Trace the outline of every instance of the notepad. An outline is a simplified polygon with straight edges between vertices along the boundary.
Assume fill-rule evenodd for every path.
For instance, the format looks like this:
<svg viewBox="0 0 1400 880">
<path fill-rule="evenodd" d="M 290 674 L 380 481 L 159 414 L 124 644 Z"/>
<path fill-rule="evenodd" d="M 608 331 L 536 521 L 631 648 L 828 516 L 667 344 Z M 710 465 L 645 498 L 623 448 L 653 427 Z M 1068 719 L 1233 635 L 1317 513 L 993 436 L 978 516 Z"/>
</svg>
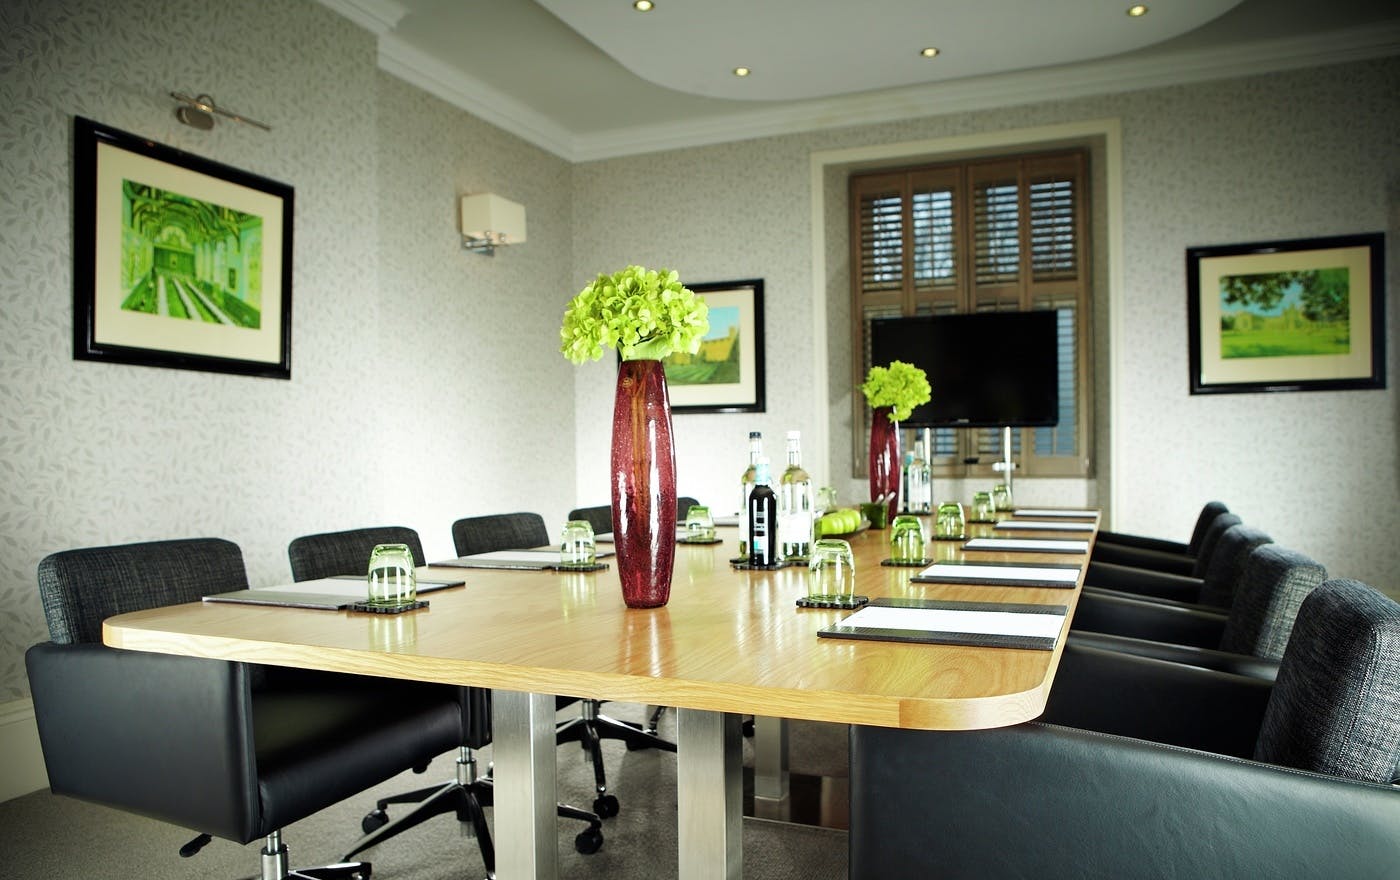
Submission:
<svg viewBox="0 0 1400 880">
<path fill-rule="evenodd" d="M 432 563 L 433 566 L 472 568 L 526 570 L 542 570 L 562 567 L 559 550 L 551 548 L 490 551 Z M 598 559 L 613 555 L 613 551 L 600 551 L 595 554 Z"/>
<path fill-rule="evenodd" d="M 328 610 L 340 610 L 367 597 L 366 576 L 344 575 L 205 596 L 203 601 L 248 604 L 271 605 Z M 419 577 L 416 581 L 418 593 L 425 593 L 465 584 L 464 580 L 424 579 Z"/>
<path fill-rule="evenodd" d="M 1000 530 L 1040 530 L 1063 531 L 1092 531 L 1095 527 L 1094 523 L 1072 522 L 1060 522 L 1033 520 L 1005 520 L 996 524 L 995 529 Z"/>
<path fill-rule="evenodd" d="M 1067 613 L 1067 606 L 1011 603 L 990 603 L 900 599 L 877 599 L 838 623 L 818 631 L 820 637 L 972 646 L 1054 650 Z"/>
<path fill-rule="evenodd" d="M 1048 552 L 1073 553 L 1086 553 L 1088 549 L 1088 542 L 1083 540 L 989 538 L 973 538 L 962 546 L 967 550 Z"/>
<path fill-rule="evenodd" d="M 1069 589 L 1076 585 L 1080 569 L 1080 565 L 1066 564 L 1014 565 L 991 563 L 963 562 L 940 562 L 927 567 L 911 578 L 914 582 L 1002 586 L 1018 586 Z"/>
<path fill-rule="evenodd" d="M 1029 508 L 1021 508 L 1014 511 L 1015 516 L 1040 517 L 1048 517 L 1083 518 L 1094 519 L 1097 515 L 1097 511 L 1085 509 Z"/>
</svg>

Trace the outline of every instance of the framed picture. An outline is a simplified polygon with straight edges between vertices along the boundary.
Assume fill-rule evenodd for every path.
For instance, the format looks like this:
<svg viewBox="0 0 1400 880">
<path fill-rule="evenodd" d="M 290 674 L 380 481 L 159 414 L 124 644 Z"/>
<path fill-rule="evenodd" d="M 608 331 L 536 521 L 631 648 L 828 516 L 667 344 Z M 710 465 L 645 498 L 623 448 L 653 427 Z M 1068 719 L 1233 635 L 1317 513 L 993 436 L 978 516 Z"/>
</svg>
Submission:
<svg viewBox="0 0 1400 880">
<path fill-rule="evenodd" d="M 710 329 L 697 354 L 679 353 L 668 356 L 663 362 L 673 413 L 736 413 L 763 412 L 765 408 L 763 279 L 685 285 L 704 299 L 709 309 Z"/>
<path fill-rule="evenodd" d="M 290 379 L 293 188 L 288 186 L 75 116 L 74 271 L 74 358 Z"/>
<path fill-rule="evenodd" d="M 1191 394 L 1385 388 L 1383 233 L 1370 233 L 1346 236 L 1187 249 L 1188 318 L 1190 357 L 1190 390 Z"/>
</svg>

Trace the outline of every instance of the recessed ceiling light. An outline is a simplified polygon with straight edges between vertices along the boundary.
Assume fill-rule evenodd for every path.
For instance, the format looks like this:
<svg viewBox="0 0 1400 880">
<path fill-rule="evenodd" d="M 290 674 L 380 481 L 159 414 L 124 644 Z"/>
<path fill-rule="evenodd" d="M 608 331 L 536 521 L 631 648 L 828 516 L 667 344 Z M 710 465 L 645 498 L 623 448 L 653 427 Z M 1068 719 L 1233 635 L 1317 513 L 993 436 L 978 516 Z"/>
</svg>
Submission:
<svg viewBox="0 0 1400 880">
<path fill-rule="evenodd" d="M 751 72 L 750 68 L 740 66 L 733 69 L 733 75 L 740 77 L 747 77 Z"/>
<path fill-rule="evenodd" d="M 926 47 L 921 50 L 920 54 L 926 58 L 933 58 L 940 54 L 940 50 L 935 47 Z"/>
<path fill-rule="evenodd" d="M 643 12 L 651 11 L 654 7 L 652 0 L 634 0 L 633 7 L 636 11 Z"/>
<path fill-rule="evenodd" d="M 1147 14 L 1149 10 L 1149 6 L 1138 4 L 1129 7 L 1126 11 L 1126 14 L 1131 17 L 1141 17 Z"/>
</svg>

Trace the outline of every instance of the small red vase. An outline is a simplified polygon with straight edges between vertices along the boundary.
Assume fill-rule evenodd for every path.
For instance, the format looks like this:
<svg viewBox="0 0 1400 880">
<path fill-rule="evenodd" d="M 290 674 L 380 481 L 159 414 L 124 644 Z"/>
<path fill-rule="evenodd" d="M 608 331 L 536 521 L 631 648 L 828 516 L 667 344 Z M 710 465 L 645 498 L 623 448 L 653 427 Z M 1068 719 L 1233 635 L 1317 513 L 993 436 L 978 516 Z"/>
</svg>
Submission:
<svg viewBox="0 0 1400 880">
<path fill-rule="evenodd" d="M 662 363 L 658 360 L 633 360 L 621 362 L 616 388 L 611 451 L 611 497 L 616 559 L 625 604 L 636 609 L 664 606 L 669 598 L 674 562 L 677 509 L 674 454 L 669 399 Z"/>
<path fill-rule="evenodd" d="M 894 512 L 897 508 L 900 485 L 899 424 L 890 420 L 891 407 L 879 407 L 872 412 L 869 457 L 869 475 L 870 497 L 872 503 L 885 494 L 888 506 L 887 521 L 892 521 Z"/>
</svg>

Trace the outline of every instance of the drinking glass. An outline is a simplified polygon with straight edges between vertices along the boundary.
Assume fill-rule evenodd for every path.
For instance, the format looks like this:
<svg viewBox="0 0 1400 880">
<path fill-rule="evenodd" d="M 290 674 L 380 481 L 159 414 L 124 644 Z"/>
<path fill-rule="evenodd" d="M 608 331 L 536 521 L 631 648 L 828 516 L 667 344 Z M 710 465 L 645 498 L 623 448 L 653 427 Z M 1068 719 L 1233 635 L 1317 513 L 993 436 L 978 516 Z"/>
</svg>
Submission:
<svg viewBox="0 0 1400 880">
<path fill-rule="evenodd" d="M 814 543 L 809 561 L 808 598 L 815 601 L 849 605 L 854 605 L 855 578 L 853 552 L 848 541 L 837 539 L 821 539 Z"/>
<path fill-rule="evenodd" d="M 994 522 L 996 518 L 995 514 L 996 508 L 990 492 L 976 492 L 973 496 L 970 519 L 974 522 Z"/>
<path fill-rule="evenodd" d="M 991 495 L 996 511 L 1010 511 L 1013 506 L 1011 491 L 1009 486 L 1005 484 L 998 484 L 993 487 Z"/>
<path fill-rule="evenodd" d="M 374 547 L 371 553 L 367 574 L 368 596 L 368 605 L 384 607 L 398 607 L 416 602 L 416 583 L 414 559 L 408 546 L 404 544 L 382 544 Z"/>
<path fill-rule="evenodd" d="M 596 549 L 594 533 L 589 522 L 585 520 L 569 520 L 565 525 L 561 536 L 560 553 L 560 561 L 562 565 L 582 566 L 593 565 L 596 560 Z"/>
<path fill-rule="evenodd" d="M 836 509 L 837 505 L 837 497 L 835 487 L 825 486 L 818 489 L 816 495 L 816 506 L 814 510 L 814 516 L 818 516 L 824 513 Z"/>
<path fill-rule="evenodd" d="M 714 522 L 708 507 L 699 505 L 692 505 L 688 510 L 685 523 L 685 527 L 687 540 L 701 542 L 709 542 L 714 540 L 716 533 Z"/>
<path fill-rule="evenodd" d="M 891 557 L 894 562 L 917 562 L 925 559 L 924 548 L 925 539 L 922 522 L 918 517 L 910 515 L 898 515 L 891 524 Z"/>
<path fill-rule="evenodd" d="M 956 539 L 965 537 L 965 519 L 963 507 L 960 503 L 953 501 L 939 503 L 936 514 L 935 529 L 935 537 L 943 539 Z"/>
</svg>

